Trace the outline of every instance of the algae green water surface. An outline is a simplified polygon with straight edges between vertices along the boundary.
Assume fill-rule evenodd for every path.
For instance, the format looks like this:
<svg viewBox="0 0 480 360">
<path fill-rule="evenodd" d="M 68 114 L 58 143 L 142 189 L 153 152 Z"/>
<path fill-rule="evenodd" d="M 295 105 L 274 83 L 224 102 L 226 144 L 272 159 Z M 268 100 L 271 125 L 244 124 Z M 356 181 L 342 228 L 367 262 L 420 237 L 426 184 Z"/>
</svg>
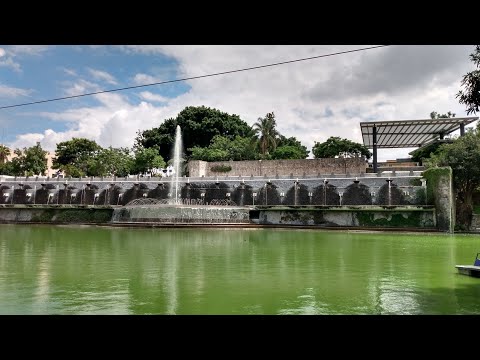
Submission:
<svg viewBox="0 0 480 360">
<path fill-rule="evenodd" d="M 476 253 L 480 251 L 480 237 L 474 235 L 367 233 L 340 231 L 253 229 L 139 229 L 87 227 L 0 225 L 0 314 L 480 314 L 480 279 L 457 274 L 455 264 L 473 264 Z"/>
</svg>

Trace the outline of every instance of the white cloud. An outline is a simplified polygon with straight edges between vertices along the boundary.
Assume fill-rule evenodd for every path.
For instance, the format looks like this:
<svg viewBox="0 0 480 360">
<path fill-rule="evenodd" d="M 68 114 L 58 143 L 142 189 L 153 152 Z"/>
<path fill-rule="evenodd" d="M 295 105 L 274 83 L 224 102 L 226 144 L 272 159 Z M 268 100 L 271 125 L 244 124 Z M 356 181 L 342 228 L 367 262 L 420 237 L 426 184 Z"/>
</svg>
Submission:
<svg viewBox="0 0 480 360">
<path fill-rule="evenodd" d="M 13 45 L 8 47 L 8 52 L 14 56 L 26 54 L 24 55 L 39 55 L 53 47 L 46 45 Z"/>
<path fill-rule="evenodd" d="M 5 67 L 9 67 L 13 69 L 13 70 L 17 72 L 21 72 L 21 68 L 20 64 L 16 62 L 10 57 L 6 56 L 2 56 L 0 59 L 0 67 L 4 66 Z"/>
<path fill-rule="evenodd" d="M 166 97 L 156 94 L 146 91 L 144 91 L 139 94 L 141 98 L 142 98 L 148 101 L 163 102 L 168 102 L 170 99 Z"/>
<path fill-rule="evenodd" d="M 12 68 L 16 72 L 20 72 L 22 71 L 20 63 L 13 59 L 25 55 L 31 55 L 38 56 L 50 48 L 52 46 L 36 45 L 11 45 L 0 49 L 0 66 L 8 67 Z"/>
<path fill-rule="evenodd" d="M 142 101 L 136 104 L 119 93 L 106 93 L 95 96 L 101 105 L 88 108 L 73 108 L 65 112 L 44 114 L 52 119 L 70 121 L 71 129 L 61 133 L 41 134 L 45 142 L 55 149 L 54 141 L 64 141 L 74 136 L 94 139 L 104 146 L 132 146 L 137 131 L 156 127 L 165 119 L 176 116 L 185 106 L 208 106 L 233 114 L 237 114 L 251 125 L 260 117 L 271 111 L 275 112 L 279 131 L 286 136 L 296 136 L 310 151 L 315 141 L 324 141 L 330 136 L 338 136 L 361 142 L 360 121 L 428 118 L 431 111 L 445 112 L 451 111 L 460 116 L 466 116 L 464 107 L 459 104 L 455 96 L 460 88 L 460 81 L 464 74 L 474 69 L 468 56 L 473 50 L 473 46 L 431 46 L 417 47 L 395 46 L 390 48 L 384 48 L 232 74 L 187 81 L 189 91 L 174 98 L 167 99 L 160 95 L 144 91 L 138 93 Z M 131 54 L 160 54 L 172 57 L 178 62 L 178 77 L 189 77 L 331 53 L 362 46 L 128 46 L 120 48 Z M 398 157 L 407 157 L 409 149 L 379 150 L 379 161 Z M 99 87 L 82 79 L 69 89 L 73 93 L 90 91 Z M 156 82 L 160 79 L 143 72 L 135 75 L 133 79 L 138 84 Z M 162 105 L 155 102 L 169 100 Z"/>
<path fill-rule="evenodd" d="M 37 142 L 41 142 L 41 147 L 45 150 L 44 144 L 46 143 L 44 134 L 34 133 L 30 133 L 26 134 L 18 135 L 16 141 L 12 144 L 11 148 L 18 149 L 16 148 L 24 149 L 22 148 L 34 146 Z M 46 133 L 50 130 L 46 130 L 45 133 Z"/>
<path fill-rule="evenodd" d="M 9 98 L 23 96 L 27 96 L 33 91 L 31 90 L 18 88 L 5 86 L 0 84 L 0 98 Z"/>
<path fill-rule="evenodd" d="M 68 96 L 72 96 L 79 95 L 91 92 L 95 92 L 101 90 L 99 86 L 97 84 L 81 79 L 76 82 L 72 84 L 70 82 L 68 87 L 64 90 L 66 95 Z"/>
<path fill-rule="evenodd" d="M 62 69 L 67 75 L 74 76 L 75 76 L 76 78 L 77 74 L 73 69 L 66 68 L 62 68 Z"/>
<path fill-rule="evenodd" d="M 133 80 L 135 84 L 140 85 L 149 84 L 162 81 L 162 79 L 146 74 L 142 73 L 139 73 L 134 76 Z"/>
<path fill-rule="evenodd" d="M 137 105 L 132 105 L 127 102 L 124 97 L 118 94 L 105 93 L 107 94 L 96 95 L 103 105 L 95 107 L 71 109 L 67 112 L 59 113 L 43 112 L 38 114 L 52 120 L 69 122 L 69 130 L 62 132 L 56 132 L 52 130 L 47 130 L 42 134 L 25 134 L 17 137 L 11 147 L 22 147 L 35 145 L 36 141 L 40 141 L 43 148 L 50 151 L 54 151 L 58 142 L 69 140 L 73 137 L 83 137 L 97 141 L 101 146 L 132 147 L 138 130 L 145 130 L 159 125 L 164 119 L 174 116 L 183 109 L 177 106 L 167 107 L 156 107 L 144 101 Z"/>
<path fill-rule="evenodd" d="M 96 80 L 104 81 L 110 84 L 114 85 L 118 84 L 118 83 L 114 77 L 110 74 L 104 71 L 103 71 L 90 68 L 88 70 L 91 76 Z"/>
</svg>

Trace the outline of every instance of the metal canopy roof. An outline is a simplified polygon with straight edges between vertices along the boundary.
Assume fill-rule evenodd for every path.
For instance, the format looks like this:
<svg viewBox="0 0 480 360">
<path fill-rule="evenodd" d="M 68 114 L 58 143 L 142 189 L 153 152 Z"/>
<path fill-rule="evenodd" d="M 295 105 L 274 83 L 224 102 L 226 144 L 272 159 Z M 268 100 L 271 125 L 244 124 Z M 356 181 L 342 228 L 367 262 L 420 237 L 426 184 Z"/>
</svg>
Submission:
<svg viewBox="0 0 480 360">
<path fill-rule="evenodd" d="M 376 127 L 377 148 L 392 148 L 419 147 L 426 143 L 439 139 L 441 134 L 446 135 L 459 129 L 462 124 L 467 125 L 479 119 L 476 117 L 464 117 L 462 118 L 449 118 L 435 119 L 413 120 L 382 121 L 374 122 L 362 122 L 360 123 L 364 145 L 368 148 L 373 148 L 373 127 Z"/>
</svg>

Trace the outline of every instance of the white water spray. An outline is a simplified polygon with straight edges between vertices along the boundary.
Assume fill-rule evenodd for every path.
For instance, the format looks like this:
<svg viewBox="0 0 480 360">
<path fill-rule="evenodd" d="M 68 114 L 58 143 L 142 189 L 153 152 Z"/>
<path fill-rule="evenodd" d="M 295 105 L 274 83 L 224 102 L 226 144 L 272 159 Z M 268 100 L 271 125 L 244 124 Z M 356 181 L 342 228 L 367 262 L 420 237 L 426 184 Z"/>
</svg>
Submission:
<svg viewBox="0 0 480 360">
<path fill-rule="evenodd" d="M 181 175 L 182 163 L 181 165 L 182 159 L 182 143 L 181 130 L 179 125 L 177 125 L 176 130 L 174 147 L 173 152 L 173 163 L 174 173 L 172 177 L 172 182 L 171 186 L 172 190 L 172 197 L 174 195 L 173 204 L 180 204 L 178 190 L 179 192 L 178 180 Z"/>
</svg>

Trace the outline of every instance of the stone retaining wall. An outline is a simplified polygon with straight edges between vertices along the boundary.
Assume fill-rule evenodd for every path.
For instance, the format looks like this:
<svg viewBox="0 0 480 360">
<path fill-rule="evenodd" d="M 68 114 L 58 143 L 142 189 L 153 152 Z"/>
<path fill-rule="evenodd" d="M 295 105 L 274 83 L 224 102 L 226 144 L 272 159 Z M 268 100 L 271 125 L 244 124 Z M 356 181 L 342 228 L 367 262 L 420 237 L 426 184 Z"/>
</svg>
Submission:
<svg viewBox="0 0 480 360">
<path fill-rule="evenodd" d="M 192 177 L 227 176 L 265 176 L 269 177 L 282 176 L 293 176 L 297 177 L 314 176 L 322 176 L 334 174 L 349 174 L 356 175 L 365 173 L 367 165 L 364 158 L 340 158 L 332 159 L 309 159 L 287 160 L 270 160 L 238 161 L 208 162 L 197 160 L 188 162 L 189 175 Z M 223 172 L 215 171 L 215 168 L 231 168 L 231 170 Z"/>
</svg>

